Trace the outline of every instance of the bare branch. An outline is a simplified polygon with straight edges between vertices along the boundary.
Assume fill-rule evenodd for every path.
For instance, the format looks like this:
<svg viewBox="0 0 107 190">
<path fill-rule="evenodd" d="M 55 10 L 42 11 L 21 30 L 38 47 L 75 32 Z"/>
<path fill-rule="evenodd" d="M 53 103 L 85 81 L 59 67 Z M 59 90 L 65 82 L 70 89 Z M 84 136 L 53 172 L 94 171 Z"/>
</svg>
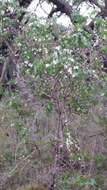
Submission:
<svg viewBox="0 0 107 190">
<path fill-rule="evenodd" d="M 26 8 L 31 4 L 32 0 L 18 0 L 20 7 L 22 7 Z"/>
<path fill-rule="evenodd" d="M 102 7 L 98 2 L 97 0 L 89 0 L 90 3 L 96 6 L 101 9 L 102 9 Z"/>
<path fill-rule="evenodd" d="M 107 9 L 107 0 L 104 0 L 105 4 L 105 8 Z"/>
<path fill-rule="evenodd" d="M 67 1 L 63 0 L 48 0 L 49 3 L 52 3 L 57 6 L 56 7 L 55 9 L 51 11 L 50 16 L 51 17 L 52 17 L 54 13 L 60 11 L 62 13 L 64 13 L 71 18 L 72 8 L 72 7 Z"/>
</svg>

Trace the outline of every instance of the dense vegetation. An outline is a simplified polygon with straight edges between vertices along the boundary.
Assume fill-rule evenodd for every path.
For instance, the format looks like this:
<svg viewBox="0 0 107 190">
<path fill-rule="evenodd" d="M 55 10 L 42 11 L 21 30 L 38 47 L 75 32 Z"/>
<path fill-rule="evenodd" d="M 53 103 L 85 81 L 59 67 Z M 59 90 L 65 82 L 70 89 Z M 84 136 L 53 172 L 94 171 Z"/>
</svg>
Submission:
<svg viewBox="0 0 107 190">
<path fill-rule="evenodd" d="M 0 190 L 8 190 L 21 189 L 26 190 L 58 190 L 107 190 L 107 103 L 107 2 L 103 0 L 92 0 L 86 1 L 75 0 L 71 1 L 51 0 L 46 2 L 50 4 L 54 7 L 45 19 L 36 17 L 36 9 L 34 13 L 26 11 L 32 0 L 12 0 L 8 1 L 0 1 Z M 58 24 L 57 19 L 63 14 L 70 19 L 70 26 L 65 28 L 64 24 Z M 91 8 L 91 12 L 85 16 L 81 12 L 81 8 L 85 5 Z M 41 0 L 37 3 L 41 5 L 46 1 Z"/>
</svg>

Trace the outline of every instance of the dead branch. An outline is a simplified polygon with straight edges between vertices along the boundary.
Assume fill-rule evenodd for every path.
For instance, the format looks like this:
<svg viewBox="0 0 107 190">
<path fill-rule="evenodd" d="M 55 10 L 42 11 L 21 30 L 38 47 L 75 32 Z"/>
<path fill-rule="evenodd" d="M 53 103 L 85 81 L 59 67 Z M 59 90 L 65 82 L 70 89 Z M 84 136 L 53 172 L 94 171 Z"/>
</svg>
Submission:
<svg viewBox="0 0 107 190">
<path fill-rule="evenodd" d="M 7 65 L 7 64 L 6 60 L 3 65 L 2 71 L 0 79 L 0 84 L 3 82 L 4 78 Z"/>
</svg>

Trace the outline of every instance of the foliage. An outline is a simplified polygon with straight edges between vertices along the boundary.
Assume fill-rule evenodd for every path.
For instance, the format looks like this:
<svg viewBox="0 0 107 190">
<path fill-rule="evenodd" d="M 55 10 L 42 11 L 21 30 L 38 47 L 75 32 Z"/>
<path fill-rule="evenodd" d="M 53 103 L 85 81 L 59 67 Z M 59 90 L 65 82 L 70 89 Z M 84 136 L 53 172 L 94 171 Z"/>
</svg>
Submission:
<svg viewBox="0 0 107 190">
<path fill-rule="evenodd" d="M 4 170 L 3 177 L 5 182 L 4 188 L 4 190 L 7 188 L 6 184 L 8 180 L 14 181 L 14 176 L 21 181 L 11 185 L 14 189 L 18 185 L 36 181 L 45 181 L 49 187 L 65 190 L 73 189 L 90 190 L 97 190 L 105 188 L 105 184 L 98 182 L 99 175 L 99 171 L 105 171 L 106 156 L 106 138 L 104 132 L 106 135 L 107 118 L 107 111 L 106 107 L 107 95 L 107 20 L 102 17 L 95 11 L 97 16 L 93 19 L 94 23 L 94 29 L 87 24 L 89 18 L 81 14 L 79 8 L 80 1 L 75 1 L 75 5 L 73 5 L 72 24 L 69 29 L 52 20 L 47 22 L 33 14 L 27 13 L 24 8 L 20 7 L 16 1 L 5 3 L 0 2 L 0 60 L 4 60 L 7 64 L 5 69 L 4 62 L 0 64 L 0 77 L 1 81 L 0 88 L 0 96 L 1 100 L 0 105 L 0 169 Z M 21 190 L 39 190 L 48 188 L 35 185 L 22 186 Z M 8 71 L 8 67 L 12 72 L 12 78 Z M 11 63 L 15 66 L 10 67 Z M 19 18 L 22 16 L 22 20 Z"/>
</svg>

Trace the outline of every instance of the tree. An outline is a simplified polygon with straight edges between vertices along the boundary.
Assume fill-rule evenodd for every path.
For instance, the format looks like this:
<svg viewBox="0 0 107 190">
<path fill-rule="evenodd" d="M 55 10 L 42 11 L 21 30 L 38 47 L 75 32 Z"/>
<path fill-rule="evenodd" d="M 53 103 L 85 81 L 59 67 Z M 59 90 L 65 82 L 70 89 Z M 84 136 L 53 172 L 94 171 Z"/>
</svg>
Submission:
<svg viewBox="0 0 107 190">
<path fill-rule="evenodd" d="M 52 9 L 47 16 L 48 21 L 43 22 L 42 18 L 40 19 L 34 14 L 28 13 L 27 8 L 33 0 L 18 0 L 20 1 L 0 2 L 1 31 L 0 60 L 1 58 L 0 69 L 0 79 L 1 85 L 0 90 L 1 98 L 5 98 L 7 105 L 10 106 L 14 113 L 7 110 L 8 120 L 9 126 L 13 127 L 17 136 L 16 141 L 15 158 L 10 158 L 13 167 L 16 162 L 15 168 L 8 174 L 11 178 L 15 171 L 20 171 L 24 162 L 35 159 L 35 157 L 43 163 L 45 168 L 47 161 L 49 161 L 51 171 L 48 176 L 52 178 L 48 183 L 49 188 L 53 190 L 57 188 L 66 190 L 71 188 L 88 189 L 94 189 L 103 188 L 96 178 L 102 160 L 104 165 L 106 160 L 106 151 L 104 152 L 104 147 L 101 149 L 97 148 L 97 143 L 90 142 L 90 138 L 94 136 L 94 142 L 97 137 L 99 138 L 99 134 L 94 135 L 90 133 L 91 127 L 83 129 L 81 126 L 78 141 L 78 127 L 75 134 L 75 129 L 72 129 L 72 122 L 73 118 L 84 118 L 85 122 L 91 111 L 95 108 L 94 112 L 90 115 L 97 123 L 101 122 L 101 125 L 106 126 L 106 120 L 105 113 L 100 116 L 101 111 L 100 106 L 106 104 L 107 90 L 106 86 L 107 78 L 107 13 L 107 5 L 106 1 L 88 0 L 90 1 L 80 1 L 48 0 L 47 2 L 52 5 Z M 67 28 L 57 23 L 58 13 L 69 16 L 71 23 L 71 27 Z M 92 12 L 90 18 L 81 14 L 81 7 L 84 3 L 88 6 L 92 7 Z M 86 146 L 81 144 L 81 140 L 93 146 L 89 151 Z M 41 132 L 36 138 L 40 140 L 35 142 L 35 134 Z M 104 138 L 102 130 L 100 136 L 103 142 Z M 39 165 L 38 167 L 42 173 L 43 168 Z M 50 121 L 54 116 L 54 124 Z M 29 125 L 32 130 L 29 135 Z M 40 5 L 45 1 L 39 0 Z M 88 131 L 84 137 L 85 129 Z M 30 136 L 33 143 L 29 142 Z M 5 117 L 1 112 L 1 118 Z M 13 113 L 13 121 L 10 120 Z M 36 132 L 33 130 L 36 125 Z M 41 154 L 42 150 L 46 154 Z M 95 110 L 99 111 L 96 115 Z M 100 142 L 98 142 L 98 147 L 100 146 Z M 7 98 L 8 92 L 10 96 Z M 28 112 L 31 108 L 31 113 Z M 107 130 L 104 127 L 104 132 Z M 41 134 L 43 130 L 43 137 Z"/>
</svg>

